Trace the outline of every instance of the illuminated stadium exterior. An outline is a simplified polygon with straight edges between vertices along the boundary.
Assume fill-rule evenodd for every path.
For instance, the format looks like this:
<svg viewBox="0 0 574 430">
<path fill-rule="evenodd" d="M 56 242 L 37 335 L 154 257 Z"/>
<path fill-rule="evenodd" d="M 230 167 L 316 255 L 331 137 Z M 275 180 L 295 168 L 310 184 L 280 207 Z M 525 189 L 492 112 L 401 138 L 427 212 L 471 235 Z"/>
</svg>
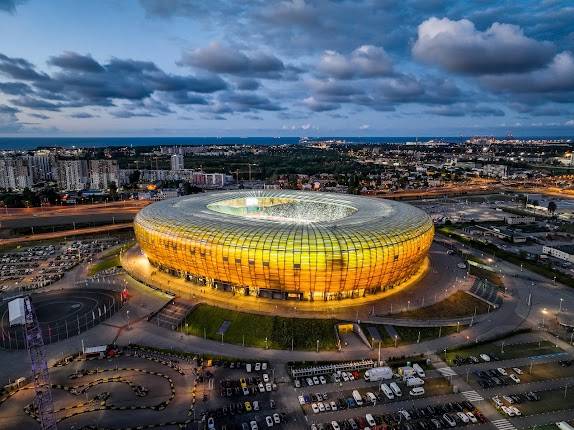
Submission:
<svg viewBox="0 0 574 430">
<path fill-rule="evenodd" d="M 362 296 L 391 289 L 407 281 L 422 269 L 433 239 L 434 229 L 431 219 L 422 211 L 408 204 L 386 200 L 347 195 L 277 190 L 222 192 L 176 198 L 155 203 L 141 210 L 135 218 L 134 227 L 137 240 L 150 263 L 154 266 L 173 275 L 183 277 L 196 284 L 247 295 L 287 299 L 328 300 Z"/>
</svg>

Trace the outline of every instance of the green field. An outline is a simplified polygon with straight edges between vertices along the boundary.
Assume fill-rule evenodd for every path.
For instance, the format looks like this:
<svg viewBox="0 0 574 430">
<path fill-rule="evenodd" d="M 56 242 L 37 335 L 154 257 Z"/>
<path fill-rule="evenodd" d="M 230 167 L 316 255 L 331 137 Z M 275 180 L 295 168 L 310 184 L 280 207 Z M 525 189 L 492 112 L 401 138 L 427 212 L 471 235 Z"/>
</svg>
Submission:
<svg viewBox="0 0 574 430">
<path fill-rule="evenodd" d="M 457 291 L 445 299 L 432 305 L 408 311 L 401 312 L 393 315 L 393 317 L 411 319 L 437 319 L 444 318 L 446 319 L 472 316 L 476 309 L 476 314 L 488 313 L 489 309 L 488 304 L 470 295 L 463 291 Z"/>
<path fill-rule="evenodd" d="M 88 271 L 88 276 L 92 276 L 104 270 L 121 265 L 120 262 L 119 255 L 114 255 L 102 259 L 99 261 L 89 266 Z"/>
<path fill-rule="evenodd" d="M 420 333 L 420 342 L 435 339 L 441 337 L 450 335 L 457 332 L 457 326 L 429 327 L 415 327 L 393 326 L 396 331 L 399 338 L 397 341 L 397 346 L 416 343 L 419 338 L 419 331 Z M 366 336 L 369 337 L 367 327 L 372 326 L 376 327 L 382 339 L 381 346 L 384 347 L 393 347 L 395 344 L 395 340 L 389 336 L 383 325 L 361 324 L 363 330 Z M 458 329 L 461 331 L 467 326 L 461 325 Z M 378 343 L 375 341 L 373 346 L 377 347 Z"/>
<path fill-rule="evenodd" d="M 88 269 L 88 275 L 91 276 L 95 275 L 97 273 L 107 269 L 121 265 L 119 256 L 121 252 L 126 250 L 135 244 L 135 240 L 131 240 L 119 247 L 114 248 L 109 250 L 105 253 L 102 256 L 98 261 L 90 265 Z"/>
<path fill-rule="evenodd" d="M 304 350 L 315 350 L 319 339 L 319 350 L 336 350 L 335 328 L 336 320 L 330 319 L 307 319 L 260 315 L 236 311 L 200 304 L 187 317 L 183 329 L 185 333 L 210 339 L 221 341 L 222 337 L 218 332 L 224 321 L 229 321 L 230 325 L 223 337 L 223 341 L 228 343 L 265 348 L 280 349 L 290 349 L 293 341 L 293 349 Z"/>
</svg>

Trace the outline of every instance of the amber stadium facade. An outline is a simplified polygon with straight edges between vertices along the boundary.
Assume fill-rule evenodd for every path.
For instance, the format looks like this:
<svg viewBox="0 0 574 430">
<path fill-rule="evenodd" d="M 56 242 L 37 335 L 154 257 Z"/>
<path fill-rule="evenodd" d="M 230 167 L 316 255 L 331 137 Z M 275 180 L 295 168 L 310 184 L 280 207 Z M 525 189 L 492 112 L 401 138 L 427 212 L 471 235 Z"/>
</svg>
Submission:
<svg viewBox="0 0 574 430">
<path fill-rule="evenodd" d="M 190 281 L 190 289 L 195 285 L 261 297 L 308 300 L 328 300 L 358 297 L 389 290 L 403 284 L 419 272 L 425 262 L 434 234 L 433 223 L 426 213 L 408 204 L 382 199 L 325 193 L 275 190 L 221 192 L 175 198 L 151 204 L 139 212 L 134 221 L 135 234 L 140 247 L 151 264 L 161 270 Z"/>
</svg>

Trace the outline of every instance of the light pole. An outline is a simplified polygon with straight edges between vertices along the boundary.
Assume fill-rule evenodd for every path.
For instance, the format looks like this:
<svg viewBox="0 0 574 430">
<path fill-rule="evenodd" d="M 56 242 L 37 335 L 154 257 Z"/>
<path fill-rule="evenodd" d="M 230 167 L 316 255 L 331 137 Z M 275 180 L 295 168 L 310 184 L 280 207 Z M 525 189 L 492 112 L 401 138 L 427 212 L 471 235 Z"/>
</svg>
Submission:
<svg viewBox="0 0 574 430">
<path fill-rule="evenodd" d="M 394 345 L 395 349 L 397 347 L 398 335 L 395 335 L 394 338 Z"/>
<path fill-rule="evenodd" d="M 563 298 L 560 298 L 560 301 L 559 312 L 563 312 L 562 311 Z"/>
</svg>

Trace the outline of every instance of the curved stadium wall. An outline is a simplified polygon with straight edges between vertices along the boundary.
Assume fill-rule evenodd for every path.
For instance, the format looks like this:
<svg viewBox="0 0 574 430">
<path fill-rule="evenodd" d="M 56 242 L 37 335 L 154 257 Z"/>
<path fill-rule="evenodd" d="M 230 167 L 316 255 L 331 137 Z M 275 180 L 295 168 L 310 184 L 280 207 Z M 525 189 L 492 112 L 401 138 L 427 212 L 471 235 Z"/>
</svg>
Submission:
<svg viewBox="0 0 574 430">
<path fill-rule="evenodd" d="M 324 193 L 264 190 L 222 192 L 176 198 L 155 203 L 141 210 L 135 218 L 134 227 L 137 240 L 150 263 L 160 269 L 198 284 L 242 294 L 277 298 L 320 299 L 339 299 L 386 291 L 410 279 L 419 271 L 427 256 L 434 234 L 433 222 L 424 212 L 408 204 L 380 199 Z"/>
</svg>

